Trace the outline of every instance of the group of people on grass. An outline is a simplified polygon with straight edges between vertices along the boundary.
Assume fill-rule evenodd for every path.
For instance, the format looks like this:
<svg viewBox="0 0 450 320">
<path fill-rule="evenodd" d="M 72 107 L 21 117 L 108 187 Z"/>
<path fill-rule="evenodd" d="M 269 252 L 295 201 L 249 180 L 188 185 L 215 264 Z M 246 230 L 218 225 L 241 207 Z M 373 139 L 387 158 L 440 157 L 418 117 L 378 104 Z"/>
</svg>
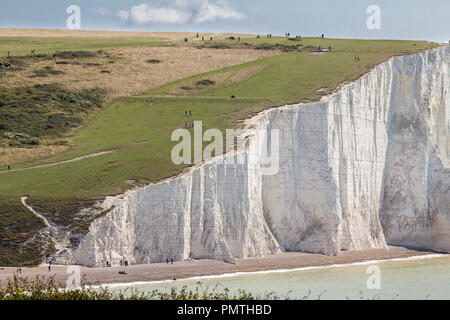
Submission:
<svg viewBox="0 0 450 320">
<path fill-rule="evenodd" d="M 193 122 L 189 121 L 191 122 L 185 122 L 185 127 L 194 127 L 194 122 L 192 121 Z M 190 111 L 185 111 L 185 117 L 189 116 L 190 118 L 192 115 L 192 111 L 188 110 Z"/>
<path fill-rule="evenodd" d="M 199 38 L 200 36 L 198 32 L 196 35 L 196 38 Z M 203 36 L 201 38 L 203 42 L 205 39 L 205 37 Z M 210 41 L 213 41 L 213 37 L 210 37 Z M 187 42 L 187 38 L 185 38 L 185 42 Z M 240 41 L 240 38 L 239 39 Z"/>
</svg>

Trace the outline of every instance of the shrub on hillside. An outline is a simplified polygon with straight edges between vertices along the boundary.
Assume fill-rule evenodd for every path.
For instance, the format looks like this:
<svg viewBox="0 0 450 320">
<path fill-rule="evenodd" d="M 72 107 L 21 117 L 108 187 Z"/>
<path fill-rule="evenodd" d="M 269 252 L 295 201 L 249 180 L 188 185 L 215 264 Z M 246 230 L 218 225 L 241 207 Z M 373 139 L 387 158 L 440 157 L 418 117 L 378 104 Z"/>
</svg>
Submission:
<svg viewBox="0 0 450 320">
<path fill-rule="evenodd" d="M 83 115 L 95 108 L 100 107 L 104 97 L 105 91 L 101 89 L 92 89 L 75 92 L 68 91 L 56 84 L 50 84 L 48 85 L 36 85 L 32 87 L 18 88 L 0 88 L 0 136 L 10 136 L 9 140 L 16 140 L 20 137 L 27 137 L 34 138 L 50 136 L 61 136 L 72 128 L 78 127 L 83 121 Z"/>
</svg>

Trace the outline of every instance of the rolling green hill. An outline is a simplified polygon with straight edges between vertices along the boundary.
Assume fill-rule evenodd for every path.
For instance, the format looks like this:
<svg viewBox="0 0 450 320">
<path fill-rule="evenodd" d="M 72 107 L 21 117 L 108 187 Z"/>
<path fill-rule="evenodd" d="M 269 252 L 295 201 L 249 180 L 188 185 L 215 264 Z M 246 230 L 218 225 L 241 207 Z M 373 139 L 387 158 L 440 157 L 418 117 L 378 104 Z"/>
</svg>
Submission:
<svg viewBox="0 0 450 320">
<path fill-rule="evenodd" d="M 105 106 L 85 125 L 73 134 L 74 147 L 63 153 L 37 161 L 15 164 L 13 169 L 22 168 L 27 170 L 0 173 L 0 224 L 15 232 L 0 232 L 0 265 L 20 262 L 29 263 L 36 261 L 36 251 L 26 251 L 11 263 L 11 247 L 19 246 L 36 234 L 40 226 L 40 220 L 20 206 L 20 196 L 30 195 L 28 202 L 40 211 L 45 212 L 52 221 L 70 227 L 74 222 L 72 218 L 77 211 L 108 195 L 118 194 L 132 187 L 146 184 L 179 174 L 185 167 L 172 164 L 170 156 L 174 143 L 169 140 L 173 129 L 183 128 L 188 121 L 202 120 L 204 130 L 211 128 L 225 129 L 239 127 L 239 120 L 245 119 L 265 109 L 290 103 L 318 100 L 322 96 L 330 93 L 343 83 L 356 80 L 376 65 L 395 55 L 414 53 L 435 46 L 431 43 L 407 41 L 383 41 L 325 39 L 313 38 L 293 39 L 269 38 L 199 42 L 186 44 L 199 47 L 234 48 L 252 47 L 262 50 L 282 50 L 280 55 L 237 66 L 200 75 L 172 83 L 135 97 L 120 98 Z M 76 158 L 103 151 L 112 151 L 103 155 L 41 168 L 26 169 Z M 85 49 L 99 49 L 99 44 L 86 43 L 81 45 Z M 61 49 L 71 50 L 72 44 L 61 45 Z M 192 117 L 185 118 L 185 110 L 192 110 Z M 331 52 L 317 52 L 321 49 L 331 47 Z M 19 239 L 13 235 L 20 233 L 24 236 Z M 111 46 L 120 45 L 109 39 Z M 360 56 L 360 62 L 354 60 L 355 55 Z"/>
</svg>

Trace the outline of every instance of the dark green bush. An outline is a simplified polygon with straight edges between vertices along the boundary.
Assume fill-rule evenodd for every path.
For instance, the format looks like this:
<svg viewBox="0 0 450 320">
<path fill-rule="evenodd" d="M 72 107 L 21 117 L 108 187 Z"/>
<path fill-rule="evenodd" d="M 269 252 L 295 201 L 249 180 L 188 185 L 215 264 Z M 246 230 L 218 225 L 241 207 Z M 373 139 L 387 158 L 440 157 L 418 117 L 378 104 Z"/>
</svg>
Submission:
<svg viewBox="0 0 450 320">
<path fill-rule="evenodd" d="M 64 51 L 60 52 L 56 52 L 55 55 L 57 58 L 68 59 L 87 58 L 92 58 L 98 56 L 98 54 L 101 54 L 101 52 L 81 51 Z"/>
<path fill-rule="evenodd" d="M 204 80 L 197 81 L 196 84 L 198 86 L 208 86 L 216 84 L 214 83 L 216 82 L 208 79 L 202 79 Z"/>
<path fill-rule="evenodd" d="M 54 68 L 49 67 L 45 67 L 45 68 L 37 70 L 33 70 L 33 75 L 29 76 L 31 78 L 43 77 L 47 77 L 50 75 L 57 75 L 64 74 L 64 72 L 57 70 L 52 69 Z"/>
<path fill-rule="evenodd" d="M 22 143 L 23 138 L 36 138 L 50 136 L 61 136 L 69 130 L 82 124 L 83 120 L 83 114 L 87 114 L 90 110 L 100 107 L 104 97 L 105 91 L 101 89 L 95 89 L 85 90 L 78 92 L 70 92 L 55 84 L 48 85 L 37 85 L 32 87 L 9 89 L 11 88 L 0 88 L 0 136 L 7 137 L 14 143 Z"/>
</svg>

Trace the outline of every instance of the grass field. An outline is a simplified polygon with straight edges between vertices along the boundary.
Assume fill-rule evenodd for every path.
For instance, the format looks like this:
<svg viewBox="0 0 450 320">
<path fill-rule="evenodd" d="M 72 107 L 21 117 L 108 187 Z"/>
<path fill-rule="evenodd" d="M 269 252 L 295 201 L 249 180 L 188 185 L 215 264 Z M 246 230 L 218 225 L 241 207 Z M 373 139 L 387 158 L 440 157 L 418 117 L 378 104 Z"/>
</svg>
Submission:
<svg viewBox="0 0 450 320">
<path fill-rule="evenodd" d="M 0 44 L 0 56 L 6 57 L 9 51 L 12 56 L 21 56 L 31 54 L 31 50 L 36 50 L 36 54 L 52 54 L 56 51 L 85 51 L 106 49 L 111 48 L 155 46 L 166 44 L 163 39 L 153 38 L 146 39 L 140 38 L 111 39 L 87 38 L 68 38 L 38 38 L 16 37 L 2 37 Z"/>
<path fill-rule="evenodd" d="M 32 128 L 47 131 L 48 127 L 55 127 L 55 117 L 47 119 L 51 113 L 44 111 L 49 109 L 47 101 L 60 106 L 62 110 L 56 114 L 60 116 L 71 108 L 61 103 L 64 99 L 75 100 L 74 95 L 87 91 L 104 91 L 103 102 L 107 103 L 117 98 L 135 95 L 171 82 L 201 73 L 217 70 L 280 54 L 277 50 L 258 50 L 249 48 L 217 50 L 213 49 L 198 49 L 193 46 L 181 44 L 182 45 L 157 47 L 128 47 L 108 49 L 97 51 L 58 51 L 54 59 L 52 54 L 43 54 L 38 52 L 34 55 L 9 58 L 0 58 L 0 119 L 0 168 L 9 164 L 15 164 L 48 156 L 66 150 L 70 144 L 70 138 L 66 135 L 59 138 L 54 134 L 52 138 L 45 132 L 39 136 L 26 137 L 27 128 L 19 128 L 25 124 Z M 36 92 L 36 86 L 46 85 L 54 87 L 55 82 L 65 90 L 57 90 L 46 95 L 29 93 Z M 24 148 L 20 145 L 29 141 L 36 141 L 37 137 L 39 144 L 34 144 L 32 148 Z M 90 118 L 95 113 L 91 111 L 83 116 L 83 120 Z M 29 121 L 39 117 L 43 120 L 39 122 Z M 7 137 L 17 136 L 17 139 L 3 139 Z M 53 133 L 60 133 L 64 130 L 58 130 Z M 82 41 L 77 37 L 75 41 Z"/>
<path fill-rule="evenodd" d="M 199 41 L 194 32 L 188 32 L 184 33 L 176 32 L 126 32 L 104 31 L 59 30 L 45 29 L 4 29 L 0 28 L 0 57 L 6 57 L 9 51 L 12 56 L 21 56 L 30 54 L 31 50 L 35 50 L 37 54 L 52 54 L 56 51 L 69 51 L 98 50 L 113 48 L 136 47 L 143 47 L 166 46 L 170 45 L 183 44 L 183 40 L 186 36 L 190 41 Z M 233 34 L 222 34 L 202 33 L 203 36 L 208 39 L 212 36 L 215 40 L 224 39 Z M 250 35 L 241 34 L 240 37 L 249 37 Z"/>
<path fill-rule="evenodd" d="M 183 128 L 186 121 L 202 120 L 204 130 L 211 128 L 225 129 L 239 127 L 238 120 L 245 119 L 267 108 L 302 101 L 314 101 L 336 89 L 341 83 L 354 81 L 373 67 L 394 55 L 416 52 L 434 46 L 430 43 L 407 41 L 375 41 L 305 38 L 300 41 L 275 38 L 244 39 L 240 42 L 227 40 L 209 42 L 208 46 L 216 45 L 220 48 L 238 48 L 249 46 L 262 50 L 282 50 L 286 53 L 256 61 L 179 80 L 131 98 L 120 98 L 109 104 L 96 114 L 89 122 L 70 137 L 74 146 L 66 152 L 31 162 L 14 164 L 14 168 L 24 168 L 66 160 L 106 150 L 116 151 L 97 157 L 50 167 L 0 174 L 0 203 L 17 203 L 22 195 L 30 195 L 29 203 L 49 214 L 49 218 L 64 215 L 66 221 L 82 207 L 106 196 L 120 193 L 134 186 L 143 185 L 178 174 L 186 167 L 173 165 L 169 157 L 174 144 L 170 140 L 171 132 L 177 128 Z M 36 223 L 34 215 L 0 214 L 0 222 L 14 226 L 28 219 Z M 317 53 L 304 48 L 327 48 L 332 47 L 331 52 Z M 188 119 L 184 116 L 185 110 L 191 110 L 194 115 Z M 360 56 L 360 62 L 354 62 L 354 55 Z M 295 50 L 288 46 L 300 44 Z M 0 253 L 0 263 L 5 260 Z"/>
</svg>

